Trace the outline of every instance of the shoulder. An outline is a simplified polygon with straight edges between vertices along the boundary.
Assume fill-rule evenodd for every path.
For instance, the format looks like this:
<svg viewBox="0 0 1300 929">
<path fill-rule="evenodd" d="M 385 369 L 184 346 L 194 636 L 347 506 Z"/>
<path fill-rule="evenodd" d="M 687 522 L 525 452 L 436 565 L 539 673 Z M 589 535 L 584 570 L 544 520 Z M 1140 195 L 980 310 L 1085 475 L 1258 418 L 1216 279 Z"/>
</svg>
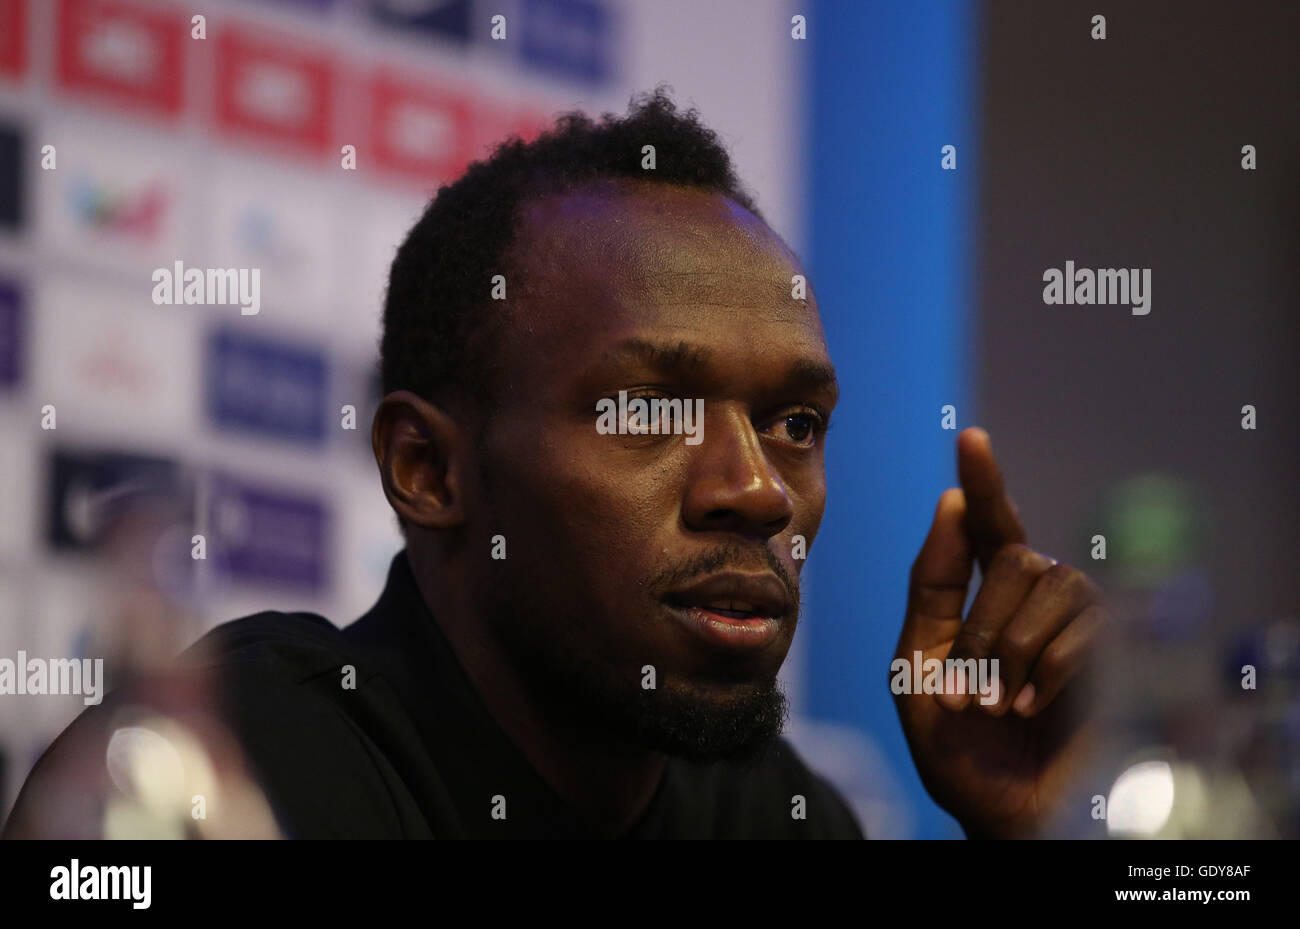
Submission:
<svg viewBox="0 0 1300 929">
<path fill-rule="evenodd" d="M 406 801 L 398 773 L 374 739 L 372 720 L 376 715 L 397 716 L 402 711 L 387 699 L 389 692 L 356 647 L 327 619 L 311 613 L 264 612 L 225 623 L 209 632 L 182 655 L 181 662 L 210 670 L 219 703 L 219 716 L 232 730 L 255 777 L 264 788 L 285 830 L 292 837 L 403 837 Z"/>
<path fill-rule="evenodd" d="M 761 758 L 747 763 L 736 762 L 708 765 L 679 763 L 678 775 L 686 806 L 710 823 L 712 838 L 759 838 L 860 839 L 865 837 L 854 814 L 836 788 L 809 767 L 786 738 L 778 738 Z"/>
<path fill-rule="evenodd" d="M 62 827 L 52 828 L 50 812 L 69 801 L 91 808 L 75 835 L 95 838 L 101 812 L 116 790 L 106 766 L 106 753 L 114 731 L 127 718 L 172 720 L 185 726 L 193 736 L 201 733 L 213 758 L 237 744 L 242 768 L 263 791 L 281 831 L 292 837 L 400 837 L 403 830 L 393 797 L 394 776 L 360 724 L 371 694 L 362 685 L 366 675 L 346 638 L 331 622 L 315 614 L 263 612 L 221 624 L 181 654 L 167 672 L 132 682 L 83 712 L 55 741 L 33 768 L 7 825 L 8 834 L 39 836 L 68 835 Z M 355 691 L 345 676 L 354 664 Z"/>
<path fill-rule="evenodd" d="M 339 629 L 323 617 L 312 613 L 264 611 L 224 623 L 212 629 L 181 654 L 178 660 L 181 664 L 219 666 L 261 661 L 271 663 L 291 675 L 296 672 L 315 673 L 347 654 L 349 644 Z"/>
</svg>

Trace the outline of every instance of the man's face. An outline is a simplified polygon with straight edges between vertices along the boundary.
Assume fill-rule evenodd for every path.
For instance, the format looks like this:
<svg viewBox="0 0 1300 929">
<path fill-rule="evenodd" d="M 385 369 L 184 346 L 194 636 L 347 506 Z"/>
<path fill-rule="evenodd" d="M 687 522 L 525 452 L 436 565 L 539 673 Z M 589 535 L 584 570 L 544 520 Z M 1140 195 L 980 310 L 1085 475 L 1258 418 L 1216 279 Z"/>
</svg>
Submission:
<svg viewBox="0 0 1300 929">
<path fill-rule="evenodd" d="M 786 706 L 775 680 L 796 628 L 801 557 L 818 529 L 825 501 L 823 438 L 836 390 L 815 302 L 792 297 L 792 279 L 802 268 L 766 225 L 730 200 L 699 190 L 656 184 L 608 183 L 526 204 L 508 283 L 510 321 L 499 343 L 498 403 L 478 448 L 485 492 L 472 506 L 473 537 L 505 536 L 508 558 L 489 561 L 486 541 L 479 583 L 492 633 L 538 701 L 557 707 L 576 725 L 598 727 L 603 737 L 700 759 L 746 756 L 778 734 Z M 607 398 L 617 404 L 620 390 L 631 399 L 681 399 L 693 414 L 702 399 L 702 429 L 695 434 L 601 434 L 598 404 Z"/>
</svg>

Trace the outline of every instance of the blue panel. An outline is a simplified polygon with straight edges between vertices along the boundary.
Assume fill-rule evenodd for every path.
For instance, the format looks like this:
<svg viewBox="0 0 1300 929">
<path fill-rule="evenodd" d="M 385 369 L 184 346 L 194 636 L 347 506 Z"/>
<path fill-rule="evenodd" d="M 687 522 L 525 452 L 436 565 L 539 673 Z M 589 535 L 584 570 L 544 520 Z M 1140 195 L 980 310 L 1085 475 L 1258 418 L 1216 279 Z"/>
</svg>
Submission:
<svg viewBox="0 0 1300 929">
<path fill-rule="evenodd" d="M 808 19 L 808 67 L 811 98 L 810 211 L 812 281 L 844 392 L 828 442 L 829 495 L 826 516 L 809 561 L 810 612 L 805 630 L 807 710 L 812 716 L 862 728 L 895 763 L 921 837 L 961 835 L 953 822 L 929 800 L 915 774 L 888 690 L 887 671 L 900 628 L 910 565 L 927 531 L 939 493 L 955 483 L 955 432 L 940 430 L 941 406 L 955 404 L 959 428 L 973 424 L 969 378 L 971 344 L 973 213 L 976 178 L 977 81 L 976 42 L 979 8 L 966 0 L 890 0 L 883 2 L 817 0 Z M 940 170 L 941 148 L 949 143 L 957 147 L 957 171 Z"/>
<path fill-rule="evenodd" d="M 614 38 L 613 13 L 604 3 L 596 0 L 524 0 L 523 17 L 522 58 L 529 66 L 558 76 L 591 84 L 600 84 L 610 80 Z"/>
<path fill-rule="evenodd" d="M 327 362 L 324 354 L 317 350 L 262 337 L 221 329 L 212 334 L 207 348 L 206 401 L 208 412 L 214 423 L 223 428 L 259 434 L 267 437 L 321 445 L 326 438 Z"/>
</svg>

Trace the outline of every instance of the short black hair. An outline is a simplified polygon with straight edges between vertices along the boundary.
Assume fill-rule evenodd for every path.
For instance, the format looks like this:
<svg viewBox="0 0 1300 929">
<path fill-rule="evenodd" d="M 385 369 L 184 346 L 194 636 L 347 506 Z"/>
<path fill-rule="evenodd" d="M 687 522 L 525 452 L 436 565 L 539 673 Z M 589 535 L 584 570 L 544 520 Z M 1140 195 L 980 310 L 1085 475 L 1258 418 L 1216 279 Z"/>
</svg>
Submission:
<svg viewBox="0 0 1300 929">
<path fill-rule="evenodd" d="M 597 122 L 580 112 L 563 113 L 551 128 L 529 143 L 514 135 L 496 147 L 487 159 L 472 163 L 458 180 L 440 188 L 402 243 L 391 266 L 384 308 L 379 370 L 383 394 L 405 388 L 432 402 L 452 392 L 479 404 L 491 404 L 489 381 L 494 326 L 505 315 L 490 297 L 492 275 L 509 274 L 505 264 L 521 206 L 528 198 L 567 191 L 600 180 L 629 179 L 690 186 L 724 195 L 761 218 L 750 196 L 737 181 L 728 152 L 713 131 L 701 123 L 695 109 L 680 113 L 662 84 L 654 92 L 633 97 L 625 117 L 606 113 Z M 643 145 L 655 146 L 656 169 L 642 169 Z"/>
</svg>

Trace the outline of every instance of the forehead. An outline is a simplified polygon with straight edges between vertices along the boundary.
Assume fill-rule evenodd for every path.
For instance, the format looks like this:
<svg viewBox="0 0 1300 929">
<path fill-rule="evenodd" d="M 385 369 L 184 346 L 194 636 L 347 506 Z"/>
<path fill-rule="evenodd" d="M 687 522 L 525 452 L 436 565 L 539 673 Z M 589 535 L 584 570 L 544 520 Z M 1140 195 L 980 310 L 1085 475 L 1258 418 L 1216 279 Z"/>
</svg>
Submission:
<svg viewBox="0 0 1300 929">
<path fill-rule="evenodd" d="M 764 334 L 815 347 L 822 344 L 821 326 L 811 291 L 804 300 L 792 297 L 792 276 L 804 273 L 795 256 L 763 221 L 727 197 L 698 189 L 658 183 L 618 181 L 594 184 L 575 191 L 528 201 L 524 206 L 509 264 L 521 273 L 517 321 L 535 340 L 553 337 L 585 343 L 642 329 L 691 330 L 696 340 L 727 340 L 745 332 L 751 339 Z"/>
</svg>

